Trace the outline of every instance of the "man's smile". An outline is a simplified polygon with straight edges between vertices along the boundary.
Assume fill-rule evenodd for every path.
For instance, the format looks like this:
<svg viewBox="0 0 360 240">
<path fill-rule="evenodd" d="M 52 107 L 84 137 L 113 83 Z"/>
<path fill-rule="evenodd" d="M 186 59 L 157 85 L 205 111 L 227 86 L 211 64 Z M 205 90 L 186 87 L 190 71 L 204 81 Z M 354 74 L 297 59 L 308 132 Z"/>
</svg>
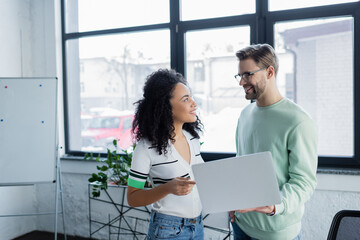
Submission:
<svg viewBox="0 0 360 240">
<path fill-rule="evenodd" d="M 244 86 L 244 89 L 246 94 L 254 91 L 254 87 L 252 86 Z"/>
</svg>

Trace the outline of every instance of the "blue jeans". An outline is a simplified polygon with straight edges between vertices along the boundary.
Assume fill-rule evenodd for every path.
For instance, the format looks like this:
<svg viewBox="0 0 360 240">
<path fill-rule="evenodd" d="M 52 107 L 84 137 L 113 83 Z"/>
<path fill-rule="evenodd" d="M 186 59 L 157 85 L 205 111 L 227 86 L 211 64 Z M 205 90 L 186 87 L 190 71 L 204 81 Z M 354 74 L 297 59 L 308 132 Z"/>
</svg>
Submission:
<svg viewBox="0 0 360 240">
<path fill-rule="evenodd" d="M 244 232 L 242 230 L 235 222 L 231 222 L 233 230 L 234 240 L 256 240 L 256 239 L 249 236 Z M 301 240 L 301 233 L 299 233 L 299 235 L 292 240 Z"/>
<path fill-rule="evenodd" d="M 149 227 L 148 231 L 147 240 L 160 239 L 165 239 L 188 240 L 204 240 L 204 232 L 202 216 L 201 215 L 196 218 L 184 218 L 163 214 L 152 211 L 150 216 Z"/>
</svg>

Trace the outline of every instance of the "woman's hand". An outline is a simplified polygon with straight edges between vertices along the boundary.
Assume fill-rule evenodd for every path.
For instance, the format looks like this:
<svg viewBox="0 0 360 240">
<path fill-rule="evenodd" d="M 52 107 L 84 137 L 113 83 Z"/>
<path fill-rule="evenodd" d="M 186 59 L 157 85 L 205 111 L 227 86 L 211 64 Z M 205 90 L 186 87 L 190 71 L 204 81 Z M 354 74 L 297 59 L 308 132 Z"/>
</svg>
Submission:
<svg viewBox="0 0 360 240">
<path fill-rule="evenodd" d="M 148 205 L 160 200 L 165 197 L 169 194 L 180 195 L 186 195 L 190 193 L 195 184 L 195 181 L 192 181 L 188 178 L 178 177 L 165 184 L 156 187 L 151 189 L 139 189 L 128 186 L 127 197 L 128 202 L 131 207 L 135 207 Z"/>
<path fill-rule="evenodd" d="M 185 195 L 189 194 L 196 183 L 196 182 L 189 179 L 190 178 L 177 177 L 170 181 L 171 182 L 166 183 L 167 188 L 169 192 L 170 193 L 176 195 Z"/>
<path fill-rule="evenodd" d="M 231 222 L 234 222 L 235 220 L 235 214 L 234 216 L 235 211 L 229 211 L 229 217 Z"/>
</svg>

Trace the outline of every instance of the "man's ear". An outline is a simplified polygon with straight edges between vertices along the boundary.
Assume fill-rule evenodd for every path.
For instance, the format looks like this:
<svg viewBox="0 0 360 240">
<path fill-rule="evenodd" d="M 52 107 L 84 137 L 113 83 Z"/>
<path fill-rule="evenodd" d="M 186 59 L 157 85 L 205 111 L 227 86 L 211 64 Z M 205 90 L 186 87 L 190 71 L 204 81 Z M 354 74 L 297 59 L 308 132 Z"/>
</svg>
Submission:
<svg viewBox="0 0 360 240">
<path fill-rule="evenodd" d="M 275 76 L 275 71 L 274 67 L 270 65 L 267 70 L 267 75 L 268 79 L 274 76 Z"/>
</svg>

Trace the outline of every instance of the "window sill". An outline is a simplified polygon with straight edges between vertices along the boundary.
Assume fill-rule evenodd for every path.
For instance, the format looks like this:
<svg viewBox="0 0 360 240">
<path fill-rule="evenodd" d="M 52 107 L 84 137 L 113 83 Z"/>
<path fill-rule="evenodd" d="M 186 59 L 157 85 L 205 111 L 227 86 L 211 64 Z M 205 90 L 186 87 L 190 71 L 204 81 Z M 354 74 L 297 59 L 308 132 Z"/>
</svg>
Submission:
<svg viewBox="0 0 360 240">
<path fill-rule="evenodd" d="M 94 160 L 86 160 L 85 161 L 83 157 L 73 156 L 64 156 L 60 158 L 61 162 L 61 172 L 67 174 L 67 173 L 76 174 L 89 174 L 89 175 L 97 171 L 96 167 L 99 163 Z"/>
<path fill-rule="evenodd" d="M 360 169 L 341 169 L 323 168 L 319 168 L 317 171 L 318 174 L 326 174 L 343 175 L 360 175 Z"/>
</svg>

